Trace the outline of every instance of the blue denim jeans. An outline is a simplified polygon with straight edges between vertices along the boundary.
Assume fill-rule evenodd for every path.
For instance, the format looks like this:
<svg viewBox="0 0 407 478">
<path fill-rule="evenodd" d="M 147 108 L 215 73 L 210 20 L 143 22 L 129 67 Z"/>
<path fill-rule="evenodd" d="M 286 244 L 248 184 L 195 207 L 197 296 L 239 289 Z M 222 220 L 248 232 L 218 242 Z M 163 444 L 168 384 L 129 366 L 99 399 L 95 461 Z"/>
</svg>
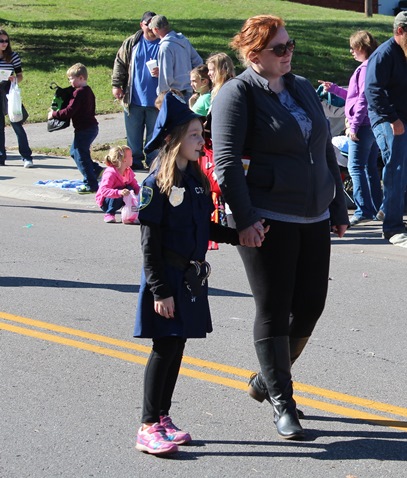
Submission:
<svg viewBox="0 0 407 478">
<path fill-rule="evenodd" d="M 22 158 L 25 159 L 32 160 L 32 152 L 29 146 L 27 136 L 23 126 L 23 121 L 16 123 L 10 123 L 16 135 L 18 143 L 19 152 Z M 0 160 L 6 160 L 5 137 L 5 118 L 3 113 L 1 110 L 0 115 Z"/>
<path fill-rule="evenodd" d="M 405 131 L 403 135 L 394 136 L 391 126 L 389 122 L 384 122 L 374 126 L 373 131 L 378 145 L 381 151 L 384 164 L 383 175 L 383 198 L 382 209 L 385 214 L 385 218 L 383 222 L 383 233 L 395 233 L 405 232 L 405 227 L 403 221 L 403 217 L 406 185 L 407 181 L 407 124 L 405 123 Z"/>
<path fill-rule="evenodd" d="M 144 136 L 146 144 L 151 139 L 155 124 L 156 119 L 158 115 L 158 110 L 154 107 L 144 107 L 131 104 L 128 111 L 124 113 L 125 124 L 127 139 L 127 145 L 131 148 L 133 157 L 133 167 L 141 168 L 144 157 L 143 146 L 144 148 Z M 146 156 L 146 162 L 149 167 L 157 155 L 158 151 L 154 151 Z"/>
<path fill-rule="evenodd" d="M 90 151 L 90 146 L 98 134 L 98 126 L 96 125 L 85 130 L 75 131 L 73 142 L 71 146 L 70 153 L 83 177 L 84 184 L 89 187 L 92 191 L 97 191 L 98 187 L 98 181 L 97 179 L 100 173 L 103 168 L 96 162 L 92 161 Z"/>
<path fill-rule="evenodd" d="M 359 141 L 348 140 L 348 170 L 352 179 L 353 187 L 353 197 L 356 207 L 354 214 L 356 217 L 374 218 L 380 208 L 382 201 L 382 194 L 380 178 L 378 170 L 378 158 L 379 148 L 376 143 L 375 138 L 370 126 L 361 126 L 357 133 Z"/>
<path fill-rule="evenodd" d="M 102 204 L 101 208 L 104 213 L 108 214 L 115 215 L 117 211 L 123 207 L 125 203 L 123 197 L 117 198 L 111 198 L 105 197 Z M 133 189 L 130 185 L 126 185 L 126 189 L 132 191 Z M 122 188 L 117 188 L 120 189 L 124 189 Z"/>
</svg>

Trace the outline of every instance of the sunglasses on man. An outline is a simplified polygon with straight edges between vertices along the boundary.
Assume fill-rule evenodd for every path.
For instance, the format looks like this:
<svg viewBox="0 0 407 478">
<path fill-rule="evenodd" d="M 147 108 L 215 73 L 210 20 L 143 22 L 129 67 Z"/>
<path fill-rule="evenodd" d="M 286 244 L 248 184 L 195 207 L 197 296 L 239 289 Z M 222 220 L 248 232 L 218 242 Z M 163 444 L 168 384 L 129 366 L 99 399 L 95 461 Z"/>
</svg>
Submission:
<svg viewBox="0 0 407 478">
<path fill-rule="evenodd" d="M 286 51 L 293 52 L 296 44 L 294 39 L 290 39 L 286 44 L 279 44 L 271 48 L 267 48 L 263 50 L 270 51 L 271 51 L 278 57 L 282 57 L 288 52 Z"/>
</svg>

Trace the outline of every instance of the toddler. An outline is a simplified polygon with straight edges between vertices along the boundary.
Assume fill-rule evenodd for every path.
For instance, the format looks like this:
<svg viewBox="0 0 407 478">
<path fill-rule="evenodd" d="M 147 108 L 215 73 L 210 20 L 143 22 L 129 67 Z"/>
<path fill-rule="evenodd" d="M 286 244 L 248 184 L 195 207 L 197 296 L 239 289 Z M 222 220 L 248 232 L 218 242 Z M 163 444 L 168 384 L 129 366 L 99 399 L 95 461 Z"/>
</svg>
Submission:
<svg viewBox="0 0 407 478">
<path fill-rule="evenodd" d="M 116 146 L 111 148 L 108 154 L 105 158 L 105 163 L 107 166 L 104 171 L 96 196 L 96 202 L 101 209 L 105 212 L 104 222 L 109 223 L 116 223 L 115 213 L 124 206 L 124 197 L 130 194 L 132 189 L 137 195 L 140 189 L 134 174 L 131 168 L 132 164 L 132 152 L 129 146 Z"/>
</svg>

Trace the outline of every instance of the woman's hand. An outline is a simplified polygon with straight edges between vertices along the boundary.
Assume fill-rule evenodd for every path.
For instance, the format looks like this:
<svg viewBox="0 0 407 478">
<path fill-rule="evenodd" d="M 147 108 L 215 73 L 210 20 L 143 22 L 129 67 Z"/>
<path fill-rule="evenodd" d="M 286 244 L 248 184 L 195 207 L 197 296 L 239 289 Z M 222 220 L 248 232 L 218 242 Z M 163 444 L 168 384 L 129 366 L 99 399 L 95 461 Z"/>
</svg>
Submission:
<svg viewBox="0 0 407 478">
<path fill-rule="evenodd" d="M 264 219 L 257 222 L 245 229 L 239 232 L 239 241 L 241 246 L 252 247 L 261 247 L 262 243 L 265 238 L 265 234 L 269 231 L 269 226 L 263 227 Z"/>
<path fill-rule="evenodd" d="M 333 225 L 331 228 L 332 232 L 338 236 L 340 238 L 342 238 L 347 230 L 349 226 L 347 225 Z"/>
<path fill-rule="evenodd" d="M 172 296 L 161 300 L 154 301 L 154 308 L 155 312 L 164 317 L 168 319 L 174 318 L 175 310 L 175 305 L 173 297 Z"/>
<path fill-rule="evenodd" d="M 350 128 L 346 128 L 345 133 L 345 135 L 349 137 L 351 140 L 356 142 L 359 141 L 359 137 L 358 139 L 357 134 L 350 131 Z"/>
<path fill-rule="evenodd" d="M 330 89 L 332 85 L 332 82 L 330 82 L 322 80 L 318 80 L 318 84 L 319 83 L 323 85 L 324 92 L 329 92 Z"/>
<path fill-rule="evenodd" d="M 120 194 L 124 197 L 124 196 L 128 196 L 130 193 L 131 192 L 127 189 L 125 188 L 122 190 L 120 190 Z"/>
</svg>

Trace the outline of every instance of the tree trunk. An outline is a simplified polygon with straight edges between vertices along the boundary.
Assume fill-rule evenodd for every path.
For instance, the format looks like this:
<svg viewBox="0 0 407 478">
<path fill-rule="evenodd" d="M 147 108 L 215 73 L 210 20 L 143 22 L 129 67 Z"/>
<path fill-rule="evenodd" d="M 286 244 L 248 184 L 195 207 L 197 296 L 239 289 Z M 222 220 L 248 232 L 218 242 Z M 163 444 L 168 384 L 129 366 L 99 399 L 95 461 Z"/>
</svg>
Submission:
<svg viewBox="0 0 407 478">
<path fill-rule="evenodd" d="M 372 17 L 373 13 L 373 11 L 372 0 L 365 0 L 365 13 L 367 17 Z"/>
</svg>

